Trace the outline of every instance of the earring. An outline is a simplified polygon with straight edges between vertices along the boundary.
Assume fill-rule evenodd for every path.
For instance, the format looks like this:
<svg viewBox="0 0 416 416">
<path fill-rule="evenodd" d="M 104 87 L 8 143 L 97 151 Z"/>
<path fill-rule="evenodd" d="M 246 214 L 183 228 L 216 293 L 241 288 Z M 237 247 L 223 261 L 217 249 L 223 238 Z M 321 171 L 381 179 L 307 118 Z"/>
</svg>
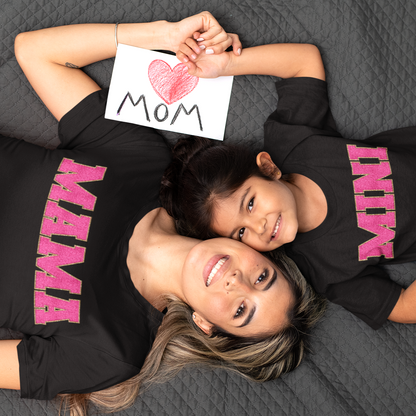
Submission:
<svg viewBox="0 0 416 416">
<path fill-rule="evenodd" d="M 192 315 L 193 320 L 197 319 L 196 318 L 196 316 L 194 312 Z"/>
</svg>

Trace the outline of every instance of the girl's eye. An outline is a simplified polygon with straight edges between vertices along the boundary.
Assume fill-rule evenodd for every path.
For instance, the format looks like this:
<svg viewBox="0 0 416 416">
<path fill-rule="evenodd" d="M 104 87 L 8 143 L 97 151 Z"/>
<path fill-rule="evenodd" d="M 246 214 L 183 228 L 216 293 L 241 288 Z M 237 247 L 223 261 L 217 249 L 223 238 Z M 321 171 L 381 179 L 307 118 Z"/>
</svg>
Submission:
<svg viewBox="0 0 416 416">
<path fill-rule="evenodd" d="M 242 228 L 238 231 L 238 237 L 240 241 L 241 241 L 245 231 L 245 228 L 244 227 Z"/>
<path fill-rule="evenodd" d="M 245 309 L 244 303 L 242 303 L 237 310 L 236 315 L 235 313 L 235 318 L 237 318 L 243 316 Z"/>
<path fill-rule="evenodd" d="M 254 202 L 254 198 L 255 197 L 251 198 L 248 204 L 248 208 L 249 212 L 251 212 L 253 208 Z"/>
<path fill-rule="evenodd" d="M 266 271 L 265 269 L 261 275 L 260 275 L 255 283 L 256 284 L 263 283 L 267 281 L 269 276 L 269 271 L 267 268 Z"/>
</svg>

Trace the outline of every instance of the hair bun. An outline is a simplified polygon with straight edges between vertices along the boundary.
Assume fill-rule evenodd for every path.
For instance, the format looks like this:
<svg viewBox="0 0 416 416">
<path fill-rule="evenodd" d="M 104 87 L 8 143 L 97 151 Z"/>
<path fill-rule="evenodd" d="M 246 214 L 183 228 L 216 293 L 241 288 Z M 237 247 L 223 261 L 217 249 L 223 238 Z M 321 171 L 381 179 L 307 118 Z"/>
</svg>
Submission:
<svg viewBox="0 0 416 416">
<path fill-rule="evenodd" d="M 209 139 L 201 137 L 193 137 L 184 139 L 183 138 L 178 141 L 172 149 L 172 160 L 165 171 L 161 181 L 160 196 L 160 200 L 162 205 L 171 216 L 175 219 L 179 218 L 177 199 L 179 191 L 179 187 L 183 174 L 191 160 L 199 153 L 204 150 L 215 145 L 216 143 Z"/>
</svg>

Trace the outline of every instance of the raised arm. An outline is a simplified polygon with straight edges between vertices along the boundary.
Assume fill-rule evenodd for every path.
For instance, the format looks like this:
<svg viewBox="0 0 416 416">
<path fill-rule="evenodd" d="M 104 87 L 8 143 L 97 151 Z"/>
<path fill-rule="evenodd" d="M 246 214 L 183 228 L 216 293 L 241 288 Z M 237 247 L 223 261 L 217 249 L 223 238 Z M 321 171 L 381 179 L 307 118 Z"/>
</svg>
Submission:
<svg viewBox="0 0 416 416">
<path fill-rule="evenodd" d="M 303 77 L 311 77 L 325 80 L 325 72 L 320 52 L 316 46 L 309 44 L 273 44 L 260 46 L 244 49 L 244 52 L 239 56 L 228 52 L 219 55 L 211 56 L 201 55 L 195 63 L 186 61 L 186 54 L 195 47 L 197 43 L 192 39 L 187 39 L 186 43 L 181 46 L 179 51 L 176 56 L 188 66 L 189 73 L 201 77 L 213 78 L 218 76 L 255 74 L 262 75 L 270 75 L 282 78 Z"/>
<path fill-rule="evenodd" d="M 82 24 L 57 27 L 19 34 L 15 41 L 15 51 L 17 59 L 26 76 L 36 92 L 51 112 L 58 120 L 79 102 L 89 94 L 101 88 L 79 68 L 98 61 L 114 57 L 116 52 L 116 29 L 115 24 Z M 229 47 L 232 43 L 232 39 L 222 28 L 211 14 L 207 12 L 203 12 L 175 23 L 170 23 L 166 21 L 159 21 L 148 23 L 126 24 L 119 24 L 117 28 L 117 42 L 148 49 L 168 50 L 176 52 L 185 39 L 198 33 L 198 38 L 202 37 L 204 41 L 200 45 L 204 44 L 215 53 L 220 53 Z M 198 53 L 206 53 L 198 48 Z"/>
</svg>

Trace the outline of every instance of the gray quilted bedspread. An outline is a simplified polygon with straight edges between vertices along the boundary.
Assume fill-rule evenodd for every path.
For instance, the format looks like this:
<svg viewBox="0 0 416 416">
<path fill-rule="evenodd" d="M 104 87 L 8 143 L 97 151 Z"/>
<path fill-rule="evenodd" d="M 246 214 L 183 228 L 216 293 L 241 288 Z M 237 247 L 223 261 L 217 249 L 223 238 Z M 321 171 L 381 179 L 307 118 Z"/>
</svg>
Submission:
<svg viewBox="0 0 416 416">
<path fill-rule="evenodd" d="M 30 87 L 14 58 L 13 39 L 19 32 L 57 25 L 90 22 L 137 22 L 161 19 L 177 20 L 205 9 L 211 11 L 228 31 L 239 33 L 244 46 L 275 42 L 307 42 L 315 44 L 320 48 L 327 71 L 331 106 L 339 129 L 344 136 L 359 139 L 383 130 L 416 124 L 416 0 L 72 0 L 0 0 L 0 133 L 51 147 L 57 145 L 57 124 Z M 224 371 L 199 368 L 186 369 L 170 382 L 152 387 L 137 399 L 134 406 L 118 415 L 225 415 L 229 416 L 254 415 L 308 415 L 331 416 L 376 415 L 416 415 L 416 326 L 390 323 L 375 332 L 339 306 L 330 305 L 328 312 L 313 333 L 312 350 L 298 369 L 280 379 L 260 385 L 245 381 L 241 377 Z M 228 142 L 245 142 L 258 149 L 262 146 L 263 123 L 277 101 L 272 77 L 248 76 L 235 78 L 225 136 Z M 0 394 L 0 415 L 57 415 L 58 404 L 54 402 L 21 400 L 17 392 L 2 390 Z M 416 278 L 415 262 L 387 267 L 391 277 L 406 286 Z M 102 86 L 108 86 L 112 67 L 112 60 L 87 67 L 87 72 Z M 13 333 L 1 329 L 1 337 L 14 337 Z M 178 137 L 173 133 L 164 133 L 171 142 Z"/>
</svg>

